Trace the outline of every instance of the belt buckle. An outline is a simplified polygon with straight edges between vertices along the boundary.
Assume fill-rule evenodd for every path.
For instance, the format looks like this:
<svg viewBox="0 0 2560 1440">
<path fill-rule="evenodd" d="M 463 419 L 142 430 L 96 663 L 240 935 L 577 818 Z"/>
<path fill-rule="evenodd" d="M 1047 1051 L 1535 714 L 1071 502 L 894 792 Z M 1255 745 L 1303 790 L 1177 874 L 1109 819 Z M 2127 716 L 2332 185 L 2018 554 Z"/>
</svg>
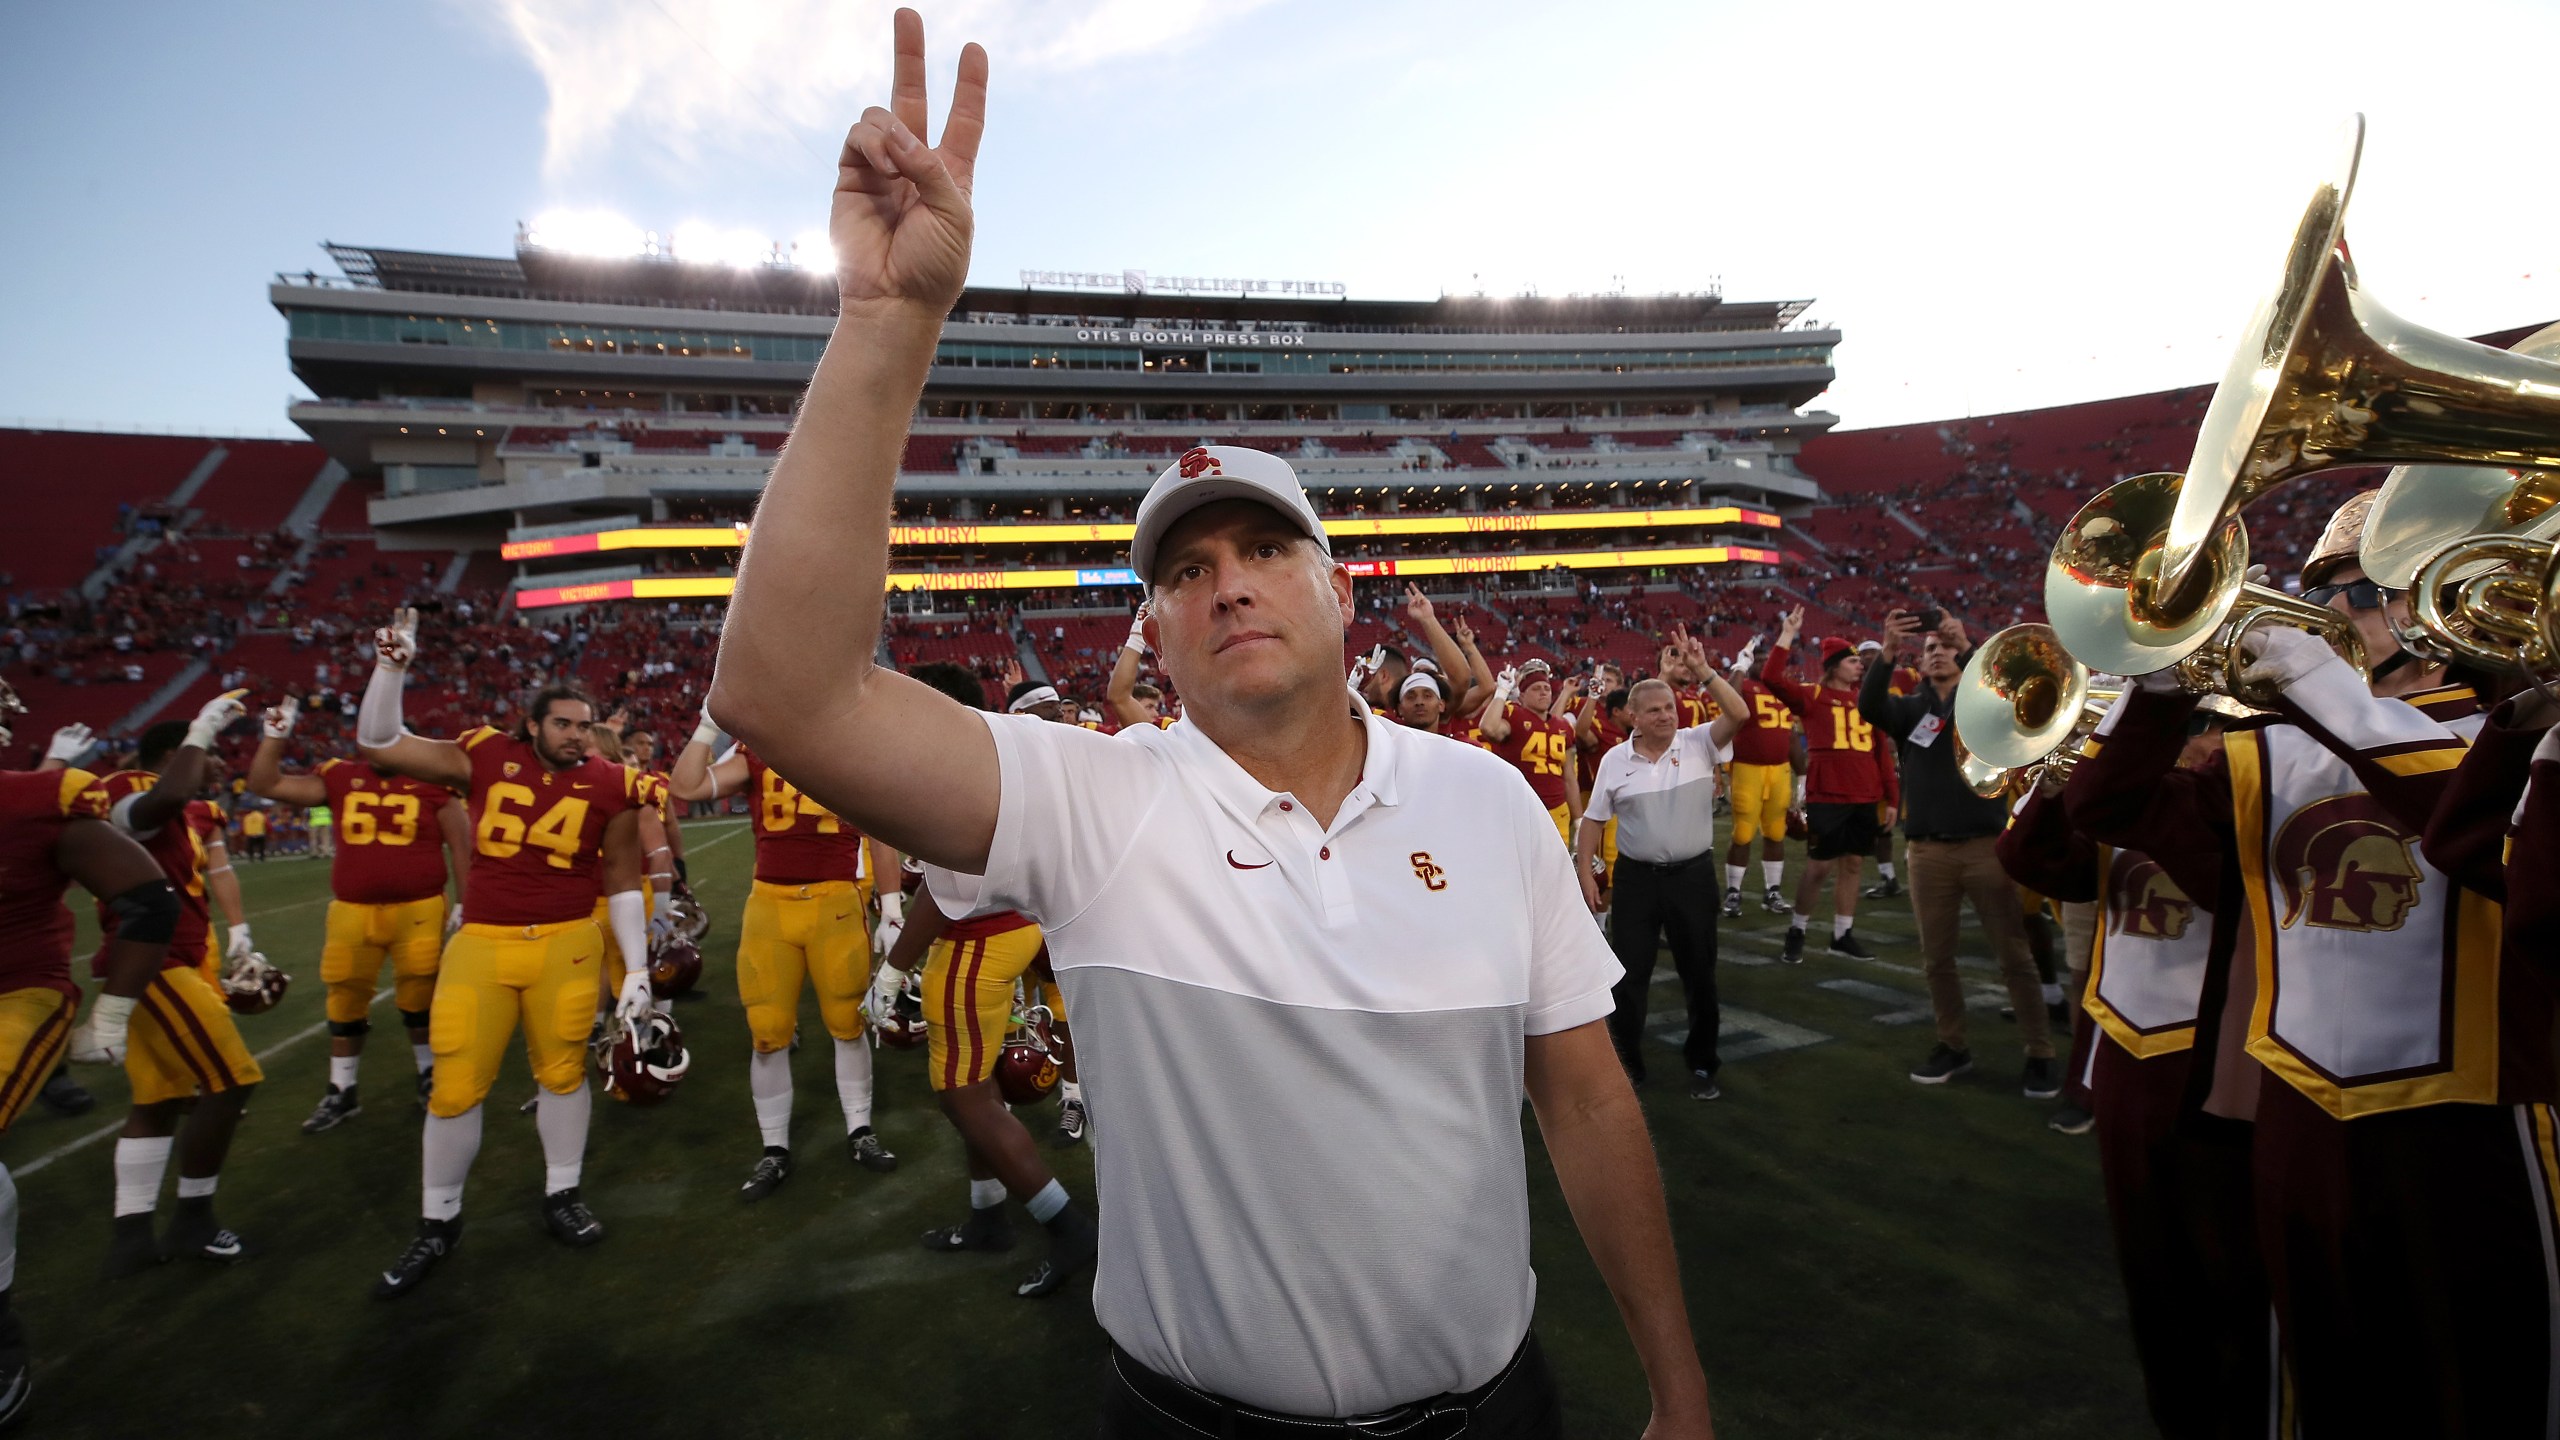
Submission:
<svg viewBox="0 0 2560 1440">
<path fill-rule="evenodd" d="M 1347 1432 L 1357 1435 L 1385 1436 L 1400 1434 L 1429 1419 L 1432 1411 L 1425 1403 L 1408 1403 L 1393 1410 L 1340 1418 L 1339 1422 Z"/>
</svg>

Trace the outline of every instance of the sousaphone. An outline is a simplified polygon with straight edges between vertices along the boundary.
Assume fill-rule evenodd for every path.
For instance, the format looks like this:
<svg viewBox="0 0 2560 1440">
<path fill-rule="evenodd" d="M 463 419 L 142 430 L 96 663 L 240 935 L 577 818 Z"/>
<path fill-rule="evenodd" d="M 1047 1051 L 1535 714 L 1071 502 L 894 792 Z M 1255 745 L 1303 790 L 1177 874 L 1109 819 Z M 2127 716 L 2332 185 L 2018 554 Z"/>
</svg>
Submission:
<svg viewBox="0 0 2560 1440">
<path fill-rule="evenodd" d="M 2159 551 L 2159 589 L 2186 610 L 2205 597 L 2210 553 L 2225 523 L 2256 498 L 2296 478 L 2341 466 L 2440 462 L 2525 469 L 2560 469 L 2560 363 L 2477 344 L 2418 326 L 2392 313 L 2361 289 L 2342 232 L 2360 156 L 2363 116 L 2345 126 L 2337 159 L 2315 187 L 2288 249 L 2280 282 L 2252 315 L 2210 405 Z"/>
</svg>

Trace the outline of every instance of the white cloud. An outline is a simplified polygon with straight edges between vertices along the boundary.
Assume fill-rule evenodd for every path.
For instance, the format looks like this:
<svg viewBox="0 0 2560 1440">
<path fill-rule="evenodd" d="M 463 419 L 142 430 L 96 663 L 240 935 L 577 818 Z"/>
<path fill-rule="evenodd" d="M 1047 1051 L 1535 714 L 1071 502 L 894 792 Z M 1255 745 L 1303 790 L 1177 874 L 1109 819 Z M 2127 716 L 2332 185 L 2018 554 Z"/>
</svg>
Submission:
<svg viewBox="0 0 2560 1440">
<path fill-rule="evenodd" d="M 733 149 L 791 140 L 824 157 L 864 106 L 886 100 L 893 5 L 886 0 L 462 0 L 495 24 L 537 71 L 548 92 L 544 170 L 556 182 L 599 158 L 644 148 L 669 165 L 690 166 Z M 927 41 L 938 126 L 961 44 L 975 39 L 996 53 L 1004 77 L 1072 72 L 1101 63 L 1175 49 L 1258 7 L 1268 0 L 954 0 L 927 8 Z"/>
</svg>

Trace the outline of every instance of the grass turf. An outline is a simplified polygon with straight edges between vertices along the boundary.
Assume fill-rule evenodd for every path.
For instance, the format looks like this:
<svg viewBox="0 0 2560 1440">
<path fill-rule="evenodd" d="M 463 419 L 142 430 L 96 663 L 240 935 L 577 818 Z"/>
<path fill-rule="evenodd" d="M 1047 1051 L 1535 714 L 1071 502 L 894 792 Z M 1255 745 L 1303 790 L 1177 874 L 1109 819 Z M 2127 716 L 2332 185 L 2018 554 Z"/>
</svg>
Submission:
<svg viewBox="0 0 2560 1440">
<path fill-rule="evenodd" d="M 23 1197 L 17 1304 L 36 1348 L 35 1433 L 61 1437 L 538 1434 L 947 1437 L 1089 1435 L 1103 1339 L 1080 1288 L 1038 1303 L 1010 1295 L 1044 1240 L 1016 1207 L 1021 1246 L 1008 1256 L 928 1256 L 916 1238 L 965 1207 L 959 1142 L 932 1105 L 920 1054 L 879 1054 L 877 1127 L 902 1162 L 888 1177 L 855 1170 L 844 1154 L 823 1029 L 804 1010 L 792 1182 L 752 1207 L 734 1196 L 760 1150 L 746 1090 L 745 1034 L 730 967 L 750 855 L 736 822 L 689 826 L 695 886 L 716 918 L 705 984 L 677 1010 L 696 1060 L 679 1096 L 649 1112 L 598 1099 L 584 1192 L 610 1233 L 600 1248 L 571 1252 L 539 1225 L 540 1156 L 520 1050 L 492 1095 L 460 1250 L 416 1295 L 386 1305 L 365 1292 L 415 1229 L 419 1122 L 407 1047 L 387 1000 L 377 1005 L 359 1118 L 319 1138 L 297 1127 L 326 1084 L 317 958 L 326 866 L 285 860 L 240 869 L 260 948 L 298 976 L 285 1005 L 241 1024 L 267 1071 L 223 1175 L 219 1211 L 260 1253 L 229 1270 L 176 1264 L 109 1285 L 97 1279 L 108 1229 L 113 1130 L 127 1098 L 121 1070 L 77 1067 L 100 1108 L 70 1120 L 33 1105 L 0 1147 Z M 2010 1029 L 1990 1009 L 1975 1013 L 1976 1075 L 1931 1089 L 1903 1078 L 1932 1041 L 1926 1021 L 1882 1017 L 1924 1008 L 1906 901 L 1867 902 L 1859 933 L 1881 957 L 1864 963 L 1814 953 L 1803 967 L 1773 965 L 1783 922 L 1753 904 L 1724 931 L 1725 1099 L 1690 1102 L 1676 1052 L 1656 1040 L 1645 1099 L 1666 1179 L 1687 1294 L 1726 1438 L 2147 1435 L 2089 1142 L 2045 1130 L 2046 1105 L 2021 1099 Z M 1541 1332 L 1564 1389 L 1571 1436 L 1636 1435 L 1647 1413 L 1641 1373 L 1534 1138 L 1528 1152 Z M 1086 1152 L 1048 1151 L 1078 1196 L 1091 1193 Z M 1677 986 L 1656 985 L 1657 1031 L 1677 1028 Z M 1024 1118 L 1046 1142 L 1056 1111 L 1046 1104 Z"/>
</svg>

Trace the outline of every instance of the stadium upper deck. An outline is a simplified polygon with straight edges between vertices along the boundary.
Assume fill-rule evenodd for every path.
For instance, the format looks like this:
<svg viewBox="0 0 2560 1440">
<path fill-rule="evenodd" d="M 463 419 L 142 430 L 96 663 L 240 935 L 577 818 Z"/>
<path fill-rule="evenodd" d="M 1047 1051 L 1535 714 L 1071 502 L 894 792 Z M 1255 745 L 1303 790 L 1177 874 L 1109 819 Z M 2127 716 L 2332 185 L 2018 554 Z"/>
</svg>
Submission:
<svg viewBox="0 0 2560 1440">
<path fill-rule="evenodd" d="M 1063 519 L 1127 509 L 1170 454 L 1205 440 L 1255 444 L 1289 453 L 1321 500 L 1344 512 L 1723 504 L 1798 513 L 1820 493 L 1792 456 L 1834 417 L 1802 409 L 1829 385 L 1836 332 L 1803 324 L 1804 302 L 1737 303 L 1712 295 L 1355 300 L 1295 282 L 1256 293 L 1173 293 L 1133 276 L 1118 288 L 970 288 L 947 324 L 899 482 L 904 515 L 919 520 Z M 512 259 L 329 246 L 343 276 L 279 276 L 270 297 L 287 322 L 290 360 L 315 397 L 291 413 L 373 495 L 369 516 L 386 546 L 476 550 L 542 531 L 741 514 L 761 485 L 833 320 L 828 277 L 782 263 L 743 267 L 565 254 L 521 238 Z"/>
</svg>

